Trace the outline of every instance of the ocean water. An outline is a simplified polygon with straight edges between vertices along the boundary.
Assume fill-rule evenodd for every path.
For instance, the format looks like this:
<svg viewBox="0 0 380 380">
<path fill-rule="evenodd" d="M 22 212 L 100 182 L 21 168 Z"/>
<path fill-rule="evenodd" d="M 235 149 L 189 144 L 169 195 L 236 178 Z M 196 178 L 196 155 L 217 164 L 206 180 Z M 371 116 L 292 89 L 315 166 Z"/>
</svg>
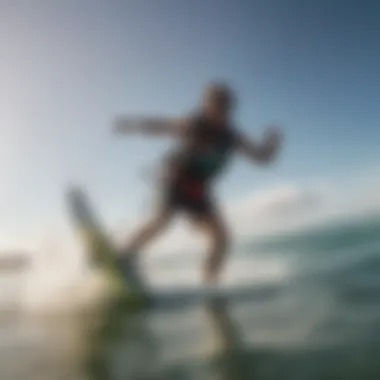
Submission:
<svg viewBox="0 0 380 380">
<path fill-rule="evenodd" d="M 195 286 L 180 280 L 183 272 L 190 269 L 180 267 L 181 263 L 166 262 L 159 270 L 178 283 L 176 287 L 168 286 L 159 290 L 154 307 L 140 312 L 129 313 L 111 304 L 77 308 L 66 312 L 31 314 L 12 308 L 0 312 L 0 380 L 7 380 L 80 380 L 84 379 L 115 380 L 159 380 L 203 379 L 233 380 L 254 379 L 259 380 L 380 379 L 380 242 L 380 216 L 336 223 L 295 233 L 242 241 L 230 261 L 226 275 L 224 297 L 212 299 L 204 296 Z"/>
</svg>

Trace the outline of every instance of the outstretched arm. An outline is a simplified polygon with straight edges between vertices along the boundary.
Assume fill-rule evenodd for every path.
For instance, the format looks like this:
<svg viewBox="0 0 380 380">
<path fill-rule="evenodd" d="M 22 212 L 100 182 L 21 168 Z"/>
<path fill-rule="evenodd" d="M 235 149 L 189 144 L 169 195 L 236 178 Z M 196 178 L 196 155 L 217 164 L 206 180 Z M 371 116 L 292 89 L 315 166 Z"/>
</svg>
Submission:
<svg viewBox="0 0 380 380">
<path fill-rule="evenodd" d="M 113 128 L 114 132 L 122 134 L 142 134 L 158 136 L 164 136 L 179 137 L 183 135 L 187 129 L 189 122 L 187 118 L 148 118 L 137 118 L 119 117 L 114 121 Z"/>
<path fill-rule="evenodd" d="M 249 158 L 254 161 L 258 163 L 263 163 L 263 164 L 271 162 L 275 157 L 280 147 L 282 140 L 282 135 L 278 129 L 272 128 L 266 132 L 263 142 L 258 143 L 244 136 L 240 136 L 238 140 L 238 147 L 241 152 Z"/>
</svg>

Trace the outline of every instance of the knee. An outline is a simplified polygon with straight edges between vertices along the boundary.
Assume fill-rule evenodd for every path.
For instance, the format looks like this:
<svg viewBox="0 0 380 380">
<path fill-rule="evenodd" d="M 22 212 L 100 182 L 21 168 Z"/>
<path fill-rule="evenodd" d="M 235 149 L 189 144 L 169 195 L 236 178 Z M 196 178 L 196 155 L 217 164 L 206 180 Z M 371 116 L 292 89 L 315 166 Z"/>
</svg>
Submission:
<svg viewBox="0 0 380 380">
<path fill-rule="evenodd" d="M 171 216 L 172 215 L 164 213 L 166 214 L 162 214 L 155 217 L 148 223 L 151 228 L 159 230 L 164 228 L 168 225 L 171 220 Z"/>
<path fill-rule="evenodd" d="M 222 251 L 226 251 L 229 249 L 231 241 L 230 235 L 227 229 L 223 226 L 218 226 L 212 230 L 212 237 L 214 245 L 220 250 Z"/>
</svg>

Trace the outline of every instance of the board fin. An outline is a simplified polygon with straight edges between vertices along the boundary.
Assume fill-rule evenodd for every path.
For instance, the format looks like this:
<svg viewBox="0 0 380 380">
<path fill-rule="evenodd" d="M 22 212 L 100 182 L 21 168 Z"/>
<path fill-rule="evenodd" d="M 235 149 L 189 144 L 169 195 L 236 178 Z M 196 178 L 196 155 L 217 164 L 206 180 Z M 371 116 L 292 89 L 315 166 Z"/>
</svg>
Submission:
<svg viewBox="0 0 380 380">
<path fill-rule="evenodd" d="M 94 212 L 90 204 L 89 198 L 85 191 L 77 187 L 69 189 L 67 193 L 67 199 L 71 218 L 76 230 L 79 231 L 81 241 L 85 243 L 88 256 L 92 265 L 101 269 L 112 283 L 117 292 L 127 295 L 131 299 L 135 299 L 141 297 L 146 288 L 142 281 L 138 286 L 134 283 L 132 287 L 133 281 L 128 281 L 128 274 L 123 269 L 118 258 L 118 251 Z"/>
<path fill-rule="evenodd" d="M 111 242 L 109 237 L 93 211 L 87 194 L 81 188 L 71 188 L 67 194 L 70 215 L 76 229 L 79 233 L 81 240 L 85 242 L 89 257 L 92 264 L 99 266 L 108 265 L 115 260 L 116 249 Z"/>
</svg>

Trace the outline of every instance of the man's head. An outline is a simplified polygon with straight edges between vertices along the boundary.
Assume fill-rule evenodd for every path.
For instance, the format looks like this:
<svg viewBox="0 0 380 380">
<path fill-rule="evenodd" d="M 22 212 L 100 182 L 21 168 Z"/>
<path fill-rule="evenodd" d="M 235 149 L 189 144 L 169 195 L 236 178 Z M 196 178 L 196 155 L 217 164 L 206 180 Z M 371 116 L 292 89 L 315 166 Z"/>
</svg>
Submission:
<svg viewBox="0 0 380 380">
<path fill-rule="evenodd" d="M 219 122 L 223 122 L 227 121 L 233 108 L 234 108 L 236 100 L 232 89 L 227 85 L 223 83 L 210 83 L 205 89 L 203 96 L 203 102 L 202 104 L 203 110 L 207 116 Z"/>
</svg>

